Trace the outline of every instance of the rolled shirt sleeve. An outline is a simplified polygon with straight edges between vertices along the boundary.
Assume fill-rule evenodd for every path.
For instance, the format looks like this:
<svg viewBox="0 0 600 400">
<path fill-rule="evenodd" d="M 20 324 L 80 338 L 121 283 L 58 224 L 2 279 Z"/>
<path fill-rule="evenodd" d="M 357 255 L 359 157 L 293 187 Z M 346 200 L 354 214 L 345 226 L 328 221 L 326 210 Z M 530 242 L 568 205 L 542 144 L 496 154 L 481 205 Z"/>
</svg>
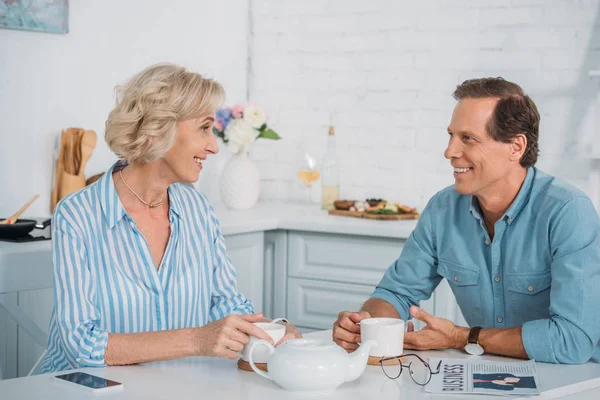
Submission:
<svg viewBox="0 0 600 400">
<path fill-rule="evenodd" d="M 231 260 L 227 254 L 225 243 L 220 227 L 220 224 L 211 205 L 210 213 L 214 229 L 214 245 L 216 257 L 213 260 L 213 290 L 210 314 L 211 321 L 217 320 L 231 314 L 251 314 L 255 312 L 252 302 L 244 295 L 237 291 L 236 270 Z"/>
<path fill-rule="evenodd" d="M 371 296 L 371 298 L 378 298 L 386 301 L 396 308 L 402 319 L 406 320 L 410 319 L 409 308 L 413 305 L 419 305 L 420 301 L 428 299 L 442 278 L 437 272 L 437 263 L 431 206 L 437 197 L 434 196 L 422 213 L 416 227 L 407 240 L 400 256 L 386 271 L 382 279 Z"/>
<path fill-rule="evenodd" d="M 53 223 L 53 253 L 55 293 L 55 313 L 59 334 L 59 338 L 63 343 L 66 358 L 70 365 L 77 365 L 81 367 L 105 366 L 104 357 L 108 341 L 108 332 L 99 326 L 100 312 L 94 303 L 96 294 L 87 259 L 85 246 L 59 210 L 55 215 Z"/>
<path fill-rule="evenodd" d="M 535 320 L 524 323 L 522 329 L 523 344 L 529 358 L 552 363 L 577 364 L 586 362 L 591 358 L 600 339 L 600 314 L 597 309 L 600 301 L 600 221 L 591 201 L 585 197 L 578 197 L 567 202 L 557 214 L 550 226 L 549 235 L 550 244 L 553 254 L 551 269 L 552 282 L 550 297 L 550 319 Z"/>
</svg>

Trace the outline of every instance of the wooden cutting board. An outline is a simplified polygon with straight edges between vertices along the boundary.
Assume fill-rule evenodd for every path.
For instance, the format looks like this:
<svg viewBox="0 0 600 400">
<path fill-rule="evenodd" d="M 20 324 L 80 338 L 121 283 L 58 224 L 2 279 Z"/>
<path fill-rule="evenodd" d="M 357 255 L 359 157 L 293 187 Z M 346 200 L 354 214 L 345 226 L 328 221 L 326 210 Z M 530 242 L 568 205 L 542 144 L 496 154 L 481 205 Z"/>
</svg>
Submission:
<svg viewBox="0 0 600 400">
<path fill-rule="evenodd" d="M 353 211 L 337 210 L 330 210 L 328 213 L 331 215 L 335 215 L 351 217 L 370 219 L 377 220 L 410 220 L 419 219 L 419 213 L 405 214 L 372 214 L 364 212 Z"/>
</svg>

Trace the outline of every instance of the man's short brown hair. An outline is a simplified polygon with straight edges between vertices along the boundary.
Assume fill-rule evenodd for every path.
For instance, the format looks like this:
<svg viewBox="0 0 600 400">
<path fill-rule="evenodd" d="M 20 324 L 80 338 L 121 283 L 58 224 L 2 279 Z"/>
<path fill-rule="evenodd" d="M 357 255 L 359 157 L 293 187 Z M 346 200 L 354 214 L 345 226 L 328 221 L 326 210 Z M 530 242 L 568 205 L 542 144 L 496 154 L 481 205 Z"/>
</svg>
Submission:
<svg viewBox="0 0 600 400">
<path fill-rule="evenodd" d="M 524 134 L 527 139 L 527 145 L 524 153 L 520 160 L 520 164 L 526 168 L 535 165 L 539 152 L 538 144 L 540 116 L 536 106 L 532 99 L 524 93 L 521 87 L 500 77 L 496 78 L 483 78 L 466 80 L 455 89 L 453 96 L 457 101 L 466 98 L 498 98 L 493 114 L 487 124 L 487 131 L 495 140 L 509 144 L 518 134 Z"/>
</svg>

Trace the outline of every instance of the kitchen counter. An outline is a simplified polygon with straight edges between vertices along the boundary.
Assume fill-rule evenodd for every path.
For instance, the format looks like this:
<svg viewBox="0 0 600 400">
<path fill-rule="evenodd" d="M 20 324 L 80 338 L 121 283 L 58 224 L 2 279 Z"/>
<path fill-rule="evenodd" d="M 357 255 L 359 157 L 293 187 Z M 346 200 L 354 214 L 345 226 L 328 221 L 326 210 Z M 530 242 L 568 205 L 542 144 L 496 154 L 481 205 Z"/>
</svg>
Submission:
<svg viewBox="0 0 600 400">
<path fill-rule="evenodd" d="M 123 383 L 123 388 L 102 394 L 102 398 L 121 399 L 164 399 L 168 398 L 185 399 L 213 398 L 226 399 L 341 399 L 345 400 L 374 398 L 393 399 L 439 399 L 460 400 L 493 399 L 499 397 L 471 394 L 433 395 L 425 392 L 424 388 L 413 383 L 406 370 L 397 381 L 388 379 L 378 366 L 366 366 L 366 370 L 357 380 L 344 383 L 334 391 L 317 395 L 289 392 L 252 372 L 238 370 L 235 362 L 230 360 L 204 357 L 190 357 L 183 359 L 121 367 L 89 368 L 81 370 L 91 374 L 108 378 Z M 580 399 L 598 399 L 600 388 L 600 364 L 568 365 L 537 363 L 540 387 L 543 394 L 536 399 L 552 399 L 564 396 Z M 84 388 L 57 381 L 49 374 L 0 381 L 0 394 L 8 399 L 24 398 L 31 399 L 37 398 L 69 400 L 91 397 L 91 393 Z M 465 353 L 453 350 L 418 352 L 423 358 L 436 357 L 461 358 L 469 357 Z M 306 334 L 306 338 L 331 338 L 331 330 Z M 511 359 L 485 355 L 480 359 L 506 361 Z"/>
<path fill-rule="evenodd" d="M 232 211 L 225 208 L 216 208 L 215 211 L 221 222 L 222 230 L 224 235 L 280 229 L 343 234 L 353 234 L 367 236 L 406 239 L 416 226 L 417 220 L 399 221 L 384 221 L 329 215 L 317 205 L 308 205 L 289 203 L 259 203 L 253 209 L 240 211 Z"/>
<path fill-rule="evenodd" d="M 341 234 L 350 234 L 377 237 L 406 239 L 416 226 L 417 220 L 399 221 L 383 221 L 328 215 L 326 211 L 321 210 L 318 205 L 307 205 L 291 203 L 260 203 L 250 210 L 235 211 L 229 210 L 223 206 L 214 208 L 220 222 L 223 235 L 231 235 L 274 230 L 278 229 Z M 51 241 L 44 241 L 24 243 L 0 242 L 0 265 L 7 265 L 6 258 L 18 253 L 36 253 L 50 251 L 51 247 Z"/>
</svg>

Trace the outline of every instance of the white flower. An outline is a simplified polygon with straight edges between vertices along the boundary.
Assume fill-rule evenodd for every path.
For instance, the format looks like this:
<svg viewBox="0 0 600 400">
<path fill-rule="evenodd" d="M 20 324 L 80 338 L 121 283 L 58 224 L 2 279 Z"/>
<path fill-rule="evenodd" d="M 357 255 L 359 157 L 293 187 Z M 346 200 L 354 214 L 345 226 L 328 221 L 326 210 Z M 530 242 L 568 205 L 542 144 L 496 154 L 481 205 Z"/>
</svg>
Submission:
<svg viewBox="0 0 600 400">
<path fill-rule="evenodd" d="M 252 127 L 245 119 L 232 119 L 225 130 L 225 136 L 227 139 L 227 146 L 234 154 L 245 150 L 258 136 L 259 132 Z"/>
<path fill-rule="evenodd" d="M 258 129 L 266 122 L 266 114 L 260 109 L 252 105 L 245 108 L 243 116 L 244 120 L 251 124 L 253 128 Z"/>
</svg>

